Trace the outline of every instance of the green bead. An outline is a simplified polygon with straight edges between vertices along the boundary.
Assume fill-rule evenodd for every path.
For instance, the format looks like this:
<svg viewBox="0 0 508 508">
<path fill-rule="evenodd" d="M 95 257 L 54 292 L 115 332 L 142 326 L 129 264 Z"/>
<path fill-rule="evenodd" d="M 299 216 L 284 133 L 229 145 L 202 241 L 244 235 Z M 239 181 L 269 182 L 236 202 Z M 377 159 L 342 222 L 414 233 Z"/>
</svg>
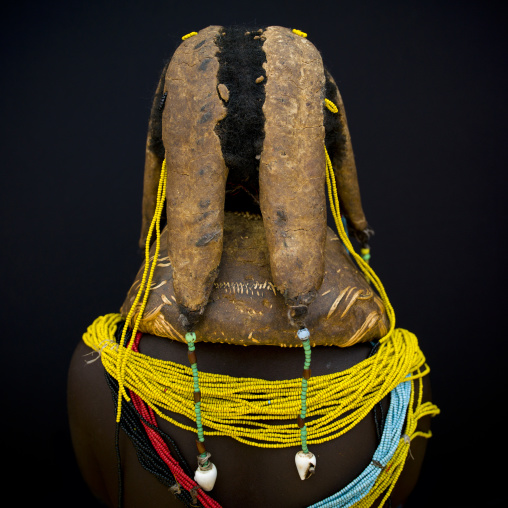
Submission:
<svg viewBox="0 0 508 508">
<path fill-rule="evenodd" d="M 193 332 L 188 332 L 187 334 L 186 332 L 185 338 L 188 344 L 190 345 L 194 343 L 196 339 L 196 334 Z"/>
</svg>

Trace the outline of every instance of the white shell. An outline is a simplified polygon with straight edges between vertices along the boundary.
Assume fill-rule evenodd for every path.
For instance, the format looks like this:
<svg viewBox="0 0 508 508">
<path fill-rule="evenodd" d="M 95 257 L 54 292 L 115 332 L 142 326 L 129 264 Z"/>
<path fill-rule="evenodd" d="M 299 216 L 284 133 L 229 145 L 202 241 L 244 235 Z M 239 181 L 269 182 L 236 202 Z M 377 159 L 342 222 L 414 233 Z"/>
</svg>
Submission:
<svg viewBox="0 0 508 508">
<path fill-rule="evenodd" d="M 298 451 L 295 457 L 295 461 L 298 472 L 300 476 L 301 480 L 305 480 L 314 474 L 316 465 L 316 459 L 315 455 L 309 452 L 307 454 L 302 451 Z"/>
<path fill-rule="evenodd" d="M 195 473 L 194 480 L 200 485 L 203 490 L 207 491 L 211 491 L 215 484 L 217 477 L 217 469 L 215 465 L 210 462 L 212 468 L 208 469 L 201 469 L 199 466 Z"/>
</svg>

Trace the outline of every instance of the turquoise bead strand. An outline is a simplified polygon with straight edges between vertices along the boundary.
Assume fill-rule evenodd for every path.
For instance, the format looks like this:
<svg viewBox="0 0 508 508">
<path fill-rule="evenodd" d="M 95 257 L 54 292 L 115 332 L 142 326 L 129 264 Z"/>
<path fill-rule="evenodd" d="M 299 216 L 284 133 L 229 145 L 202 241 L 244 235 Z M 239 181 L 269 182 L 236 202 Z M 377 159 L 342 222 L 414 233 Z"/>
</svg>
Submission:
<svg viewBox="0 0 508 508">
<path fill-rule="evenodd" d="M 411 381 L 405 381 L 400 384 L 391 392 L 390 405 L 380 442 L 374 454 L 371 462 L 359 476 L 337 493 L 313 505 L 308 508 L 346 508 L 357 504 L 373 488 L 378 477 L 394 455 L 399 443 L 403 438 L 402 431 L 411 397 Z"/>
<path fill-rule="evenodd" d="M 194 405 L 196 420 L 196 428 L 199 443 L 204 443 L 204 434 L 202 422 L 200 393 L 199 382 L 199 376 L 195 352 L 195 344 L 196 336 L 194 332 L 188 332 L 185 337 L 188 347 L 189 359 L 191 363 L 190 366 L 192 371 L 193 381 L 193 386 L 195 397 L 195 405 Z M 199 454 L 200 457 L 206 458 L 206 451 Z M 199 394 L 199 398 L 195 396 Z"/>
<path fill-rule="evenodd" d="M 297 331 L 298 338 L 302 341 L 305 356 L 304 367 L 304 373 L 302 377 L 301 392 L 301 407 L 299 424 L 303 423 L 300 429 L 300 435 L 302 450 L 305 454 L 309 453 L 307 445 L 307 427 L 304 420 L 306 416 L 307 408 L 307 401 L 308 379 L 310 375 L 311 355 L 310 334 L 307 328 L 303 328 Z"/>
</svg>

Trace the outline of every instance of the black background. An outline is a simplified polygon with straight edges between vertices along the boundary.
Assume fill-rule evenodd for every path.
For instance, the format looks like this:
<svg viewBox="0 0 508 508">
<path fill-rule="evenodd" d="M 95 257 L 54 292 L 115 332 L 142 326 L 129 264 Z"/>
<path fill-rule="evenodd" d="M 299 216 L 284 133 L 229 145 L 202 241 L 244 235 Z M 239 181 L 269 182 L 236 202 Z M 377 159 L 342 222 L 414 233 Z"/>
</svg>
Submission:
<svg viewBox="0 0 508 508">
<path fill-rule="evenodd" d="M 71 354 L 85 329 L 96 316 L 118 310 L 140 262 L 137 250 L 146 128 L 151 99 L 164 59 L 172 53 L 183 34 L 214 24 L 249 23 L 295 27 L 308 33 L 339 85 L 346 106 L 367 217 L 375 230 L 372 264 L 383 281 L 397 313 L 398 325 L 416 333 L 432 369 L 434 399 L 443 411 L 435 420 L 422 475 L 408 508 L 500 506 L 505 464 L 505 430 L 501 416 L 506 404 L 505 297 L 506 135 L 506 19 L 499 3 L 474 1 L 428 1 L 268 2 L 260 0 L 244 5 L 231 2 L 40 2 L 18 1 L 3 9 L 1 27 L 2 174 L 1 195 L 2 378 L 3 456 L 10 475 L 3 488 L 15 490 L 17 507 L 49 500 L 48 506 L 95 506 L 77 470 L 70 443 L 66 412 L 66 373 Z"/>
</svg>

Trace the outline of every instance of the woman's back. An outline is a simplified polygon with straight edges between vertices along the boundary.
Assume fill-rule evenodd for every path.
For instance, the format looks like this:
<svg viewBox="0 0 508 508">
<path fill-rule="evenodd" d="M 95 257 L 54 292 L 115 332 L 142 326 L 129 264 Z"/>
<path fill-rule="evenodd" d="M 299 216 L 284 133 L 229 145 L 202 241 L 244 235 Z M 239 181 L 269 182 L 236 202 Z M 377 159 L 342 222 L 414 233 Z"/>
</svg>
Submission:
<svg viewBox="0 0 508 508">
<path fill-rule="evenodd" d="M 225 507 L 302 507 L 309 506 L 334 494 L 356 478 L 371 462 L 378 443 L 374 412 L 372 411 L 346 434 L 327 442 L 312 445 L 311 450 L 317 457 L 316 474 L 304 481 L 300 480 L 294 464 L 295 448 L 265 449 L 240 443 L 228 437 L 212 436 L 206 437 L 206 445 L 218 470 L 218 479 L 210 496 Z M 69 410 L 72 435 L 78 461 L 85 479 L 95 495 L 109 506 L 117 506 L 118 492 L 118 471 L 115 444 L 115 400 L 107 383 L 101 360 L 87 363 L 98 355 L 81 342 L 74 353 L 69 376 Z M 281 348 L 270 346 L 235 346 L 219 344 L 198 343 L 199 371 L 241 377 L 252 377 L 270 380 L 297 378 L 301 374 L 302 354 L 298 348 Z M 182 506 L 169 490 L 141 466 L 133 446 L 125 434 L 121 431 L 119 445 L 122 468 L 125 507 L 151 506 Z M 369 344 L 360 344 L 349 348 L 314 347 L 312 351 L 312 376 L 318 376 L 343 371 L 368 357 L 373 347 Z M 411 451 L 403 472 L 391 496 L 392 507 L 403 503 L 416 482 L 425 450 L 426 439 L 417 438 L 411 442 Z M 139 351 L 149 356 L 188 365 L 186 345 L 163 338 L 146 335 L 141 339 Z M 196 455 L 195 434 L 157 418 L 159 427 L 173 438 L 190 467 L 195 469 Z M 424 417 L 418 424 L 418 430 L 427 431 L 430 425 L 430 417 Z M 424 377 L 423 403 L 430 398 L 428 377 Z M 387 412 L 389 401 L 389 396 L 382 401 L 383 413 Z"/>
</svg>

